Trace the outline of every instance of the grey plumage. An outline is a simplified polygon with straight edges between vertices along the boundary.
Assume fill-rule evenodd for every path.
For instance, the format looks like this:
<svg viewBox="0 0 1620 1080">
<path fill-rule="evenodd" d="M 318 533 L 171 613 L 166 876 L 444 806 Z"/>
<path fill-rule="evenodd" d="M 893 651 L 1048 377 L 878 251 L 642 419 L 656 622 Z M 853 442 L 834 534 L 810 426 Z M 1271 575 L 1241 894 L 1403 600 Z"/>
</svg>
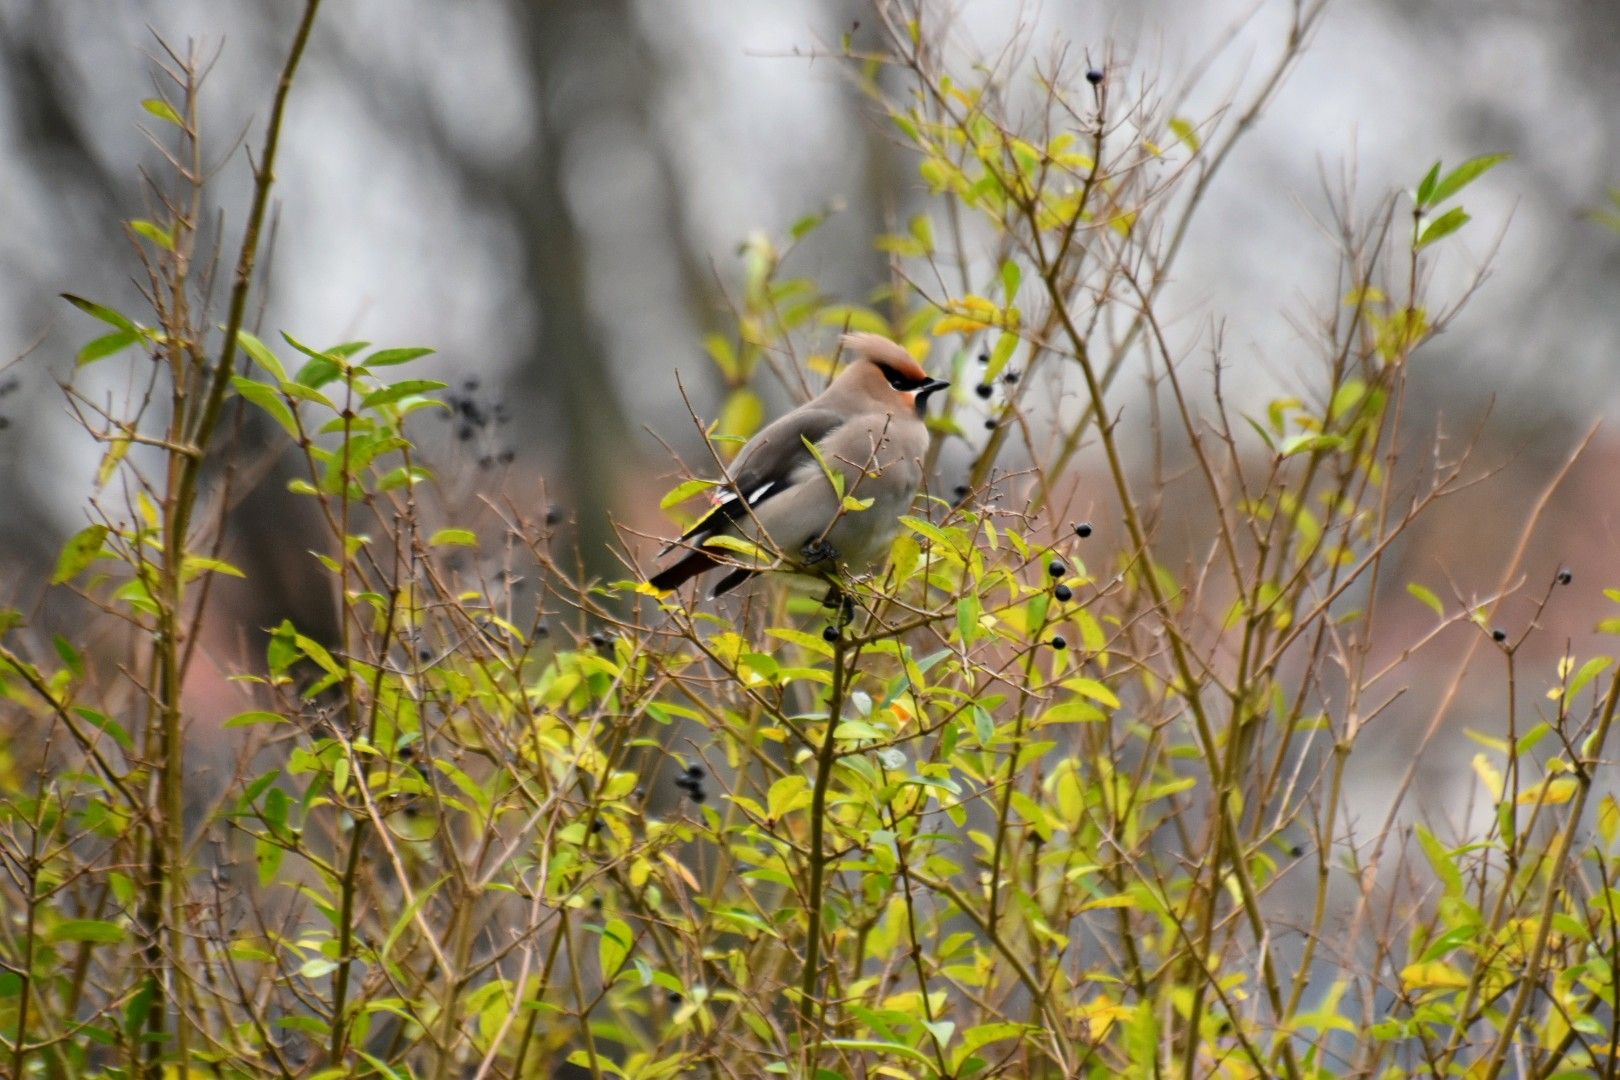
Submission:
<svg viewBox="0 0 1620 1080">
<path fill-rule="evenodd" d="M 858 357 L 820 396 L 776 420 L 751 439 L 738 454 L 729 486 L 718 496 L 716 507 L 677 541 L 687 552 L 648 580 L 659 589 L 671 589 L 718 564 L 714 551 L 702 545 L 717 535 L 741 536 L 781 556 L 789 570 L 822 574 L 839 564 L 860 571 L 883 557 L 919 487 L 929 436 L 922 418 L 927 396 L 949 384 L 930 378 L 900 345 L 874 334 L 848 334 L 843 344 Z M 717 595 L 741 583 L 755 571 L 739 566 L 722 578 L 713 591 Z M 859 510 L 843 504 L 827 473 L 841 476 L 844 495 L 866 505 Z M 821 460 L 806 446 L 813 443 Z"/>
</svg>

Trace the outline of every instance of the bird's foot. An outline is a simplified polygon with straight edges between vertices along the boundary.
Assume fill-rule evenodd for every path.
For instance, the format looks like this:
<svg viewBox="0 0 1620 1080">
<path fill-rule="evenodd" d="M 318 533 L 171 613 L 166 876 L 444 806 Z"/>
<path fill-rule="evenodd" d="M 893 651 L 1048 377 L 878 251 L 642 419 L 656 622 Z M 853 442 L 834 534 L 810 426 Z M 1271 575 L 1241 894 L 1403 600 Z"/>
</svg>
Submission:
<svg viewBox="0 0 1620 1080">
<path fill-rule="evenodd" d="M 853 599 L 841 590 L 838 586 L 834 585 L 828 590 L 821 603 L 822 608 L 836 608 L 838 612 L 835 626 L 841 630 L 849 625 L 854 620 L 855 610 Z"/>
<path fill-rule="evenodd" d="M 799 550 L 806 566 L 812 566 L 836 558 L 837 552 L 833 545 L 824 538 L 818 538 L 807 543 Z"/>
</svg>

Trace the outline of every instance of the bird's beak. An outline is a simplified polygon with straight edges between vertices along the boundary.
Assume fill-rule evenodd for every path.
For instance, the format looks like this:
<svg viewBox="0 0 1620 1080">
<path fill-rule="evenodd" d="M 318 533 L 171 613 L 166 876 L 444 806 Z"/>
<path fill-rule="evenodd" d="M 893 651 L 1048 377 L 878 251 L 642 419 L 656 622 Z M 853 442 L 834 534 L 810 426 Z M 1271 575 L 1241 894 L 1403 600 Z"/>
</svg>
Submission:
<svg viewBox="0 0 1620 1080">
<path fill-rule="evenodd" d="M 925 412 L 927 397 L 936 392 L 947 388 L 951 385 L 947 380 L 931 379 L 913 392 L 917 413 L 921 415 Z"/>
</svg>

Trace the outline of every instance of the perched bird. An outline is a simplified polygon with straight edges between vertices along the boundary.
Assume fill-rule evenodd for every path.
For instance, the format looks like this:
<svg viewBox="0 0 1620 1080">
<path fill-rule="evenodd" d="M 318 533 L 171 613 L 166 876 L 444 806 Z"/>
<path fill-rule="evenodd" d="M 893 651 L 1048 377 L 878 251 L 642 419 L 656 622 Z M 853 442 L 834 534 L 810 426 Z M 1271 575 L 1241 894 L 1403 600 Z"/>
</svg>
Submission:
<svg viewBox="0 0 1620 1080">
<path fill-rule="evenodd" d="M 716 490 L 715 507 L 665 550 L 683 546 L 685 554 L 648 579 L 659 590 L 673 589 L 719 564 L 718 553 L 703 545 L 721 534 L 745 538 L 782 557 L 788 570 L 821 575 L 840 565 L 862 571 L 883 557 L 920 485 L 929 436 L 924 421 L 927 398 L 950 384 L 930 377 L 901 345 L 874 333 L 849 333 L 841 341 L 856 358 L 819 396 L 770 423 L 742 447 L 725 488 Z M 758 571 L 736 566 L 716 583 L 711 595 L 723 594 Z M 841 475 L 845 501 L 840 499 L 828 474 Z"/>
</svg>

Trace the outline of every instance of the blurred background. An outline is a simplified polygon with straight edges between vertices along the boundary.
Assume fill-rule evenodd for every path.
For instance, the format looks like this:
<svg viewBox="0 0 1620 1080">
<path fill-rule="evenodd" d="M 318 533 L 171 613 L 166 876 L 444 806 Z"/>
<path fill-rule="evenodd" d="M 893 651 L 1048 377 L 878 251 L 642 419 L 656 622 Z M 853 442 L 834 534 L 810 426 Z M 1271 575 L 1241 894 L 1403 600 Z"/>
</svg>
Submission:
<svg viewBox="0 0 1620 1080">
<path fill-rule="evenodd" d="M 448 484 L 563 507 L 591 551 L 602 551 L 610 516 L 652 532 L 666 526 L 655 505 L 677 472 L 654 433 L 684 452 L 699 448 L 676 385 L 679 374 L 699 415 L 712 417 L 722 392 L 702 351 L 703 333 L 729 325 L 724 292 L 742 277 L 737 247 L 756 231 L 779 237 L 803 214 L 839 208 L 795 255 L 792 270 L 840 299 L 859 300 L 887 276 L 871 239 L 908 216 L 925 194 L 914 167 L 824 49 L 878 44 L 875 21 L 861 0 L 778 0 L 767 5 L 690 0 L 355 0 L 325 9 L 294 92 L 277 180 L 278 224 L 261 329 L 321 345 L 354 338 L 440 350 L 419 369 L 511 417 L 505 424 L 440 426 L 438 459 Z M 1514 157 L 1469 190 L 1474 219 L 1434 266 L 1438 295 L 1455 296 L 1501 241 L 1473 307 L 1421 355 L 1411 405 L 1426 426 L 1465 433 L 1490 409 L 1481 462 L 1500 468 L 1405 546 L 1391 586 L 1419 577 L 1444 595 L 1476 596 L 1496 583 L 1528 506 L 1590 425 L 1614 412 L 1620 381 L 1620 234 L 1593 220 L 1620 179 L 1620 6 L 1609 0 L 1342 0 L 1330 6 L 1303 60 L 1212 189 L 1165 300 L 1175 341 L 1194 353 L 1219 324 L 1243 401 L 1288 388 L 1304 340 L 1297 322 L 1333 295 L 1334 242 L 1317 223 L 1349 174 L 1359 207 L 1418 182 L 1432 162 L 1505 151 Z M 64 409 L 58 382 L 73 374 L 73 353 L 98 331 L 55 297 L 70 290 L 134 312 L 141 306 L 123 220 L 151 213 L 139 170 L 161 171 L 140 100 L 152 95 L 157 40 L 219 57 L 205 89 L 203 121 L 219 176 L 213 191 L 232 257 L 250 178 L 238 137 L 255 146 L 298 5 L 239 0 L 4 0 L 0 19 L 0 364 L 0 456 L 0 604 L 21 606 L 47 627 L 74 615 L 40 608 L 39 586 L 63 539 L 80 527 L 99 452 Z M 1199 122 L 1252 89 L 1280 47 L 1289 7 L 1274 0 L 1017 4 L 1009 0 L 966 0 L 952 41 L 964 56 L 995 53 L 1015 31 L 1107 58 L 1116 86 L 1167 93 L 1199 71 L 1180 111 Z M 1571 641 L 1586 651 L 1617 561 L 1620 443 L 1606 428 L 1556 497 L 1524 570 L 1537 583 L 1569 565 L 1581 587 L 1546 615 L 1545 666 Z M 323 617 L 298 527 L 300 509 L 271 475 L 236 511 L 249 577 L 267 586 L 238 602 L 245 635 L 287 616 L 315 628 Z M 79 378 L 92 395 L 120 393 L 125 366 L 104 363 Z M 1110 499 L 1100 489 L 1092 511 L 1107 537 Z M 1409 599 L 1398 611 L 1415 622 L 1433 617 Z M 1423 701 L 1412 695 L 1410 724 L 1421 731 Z M 1133 390 L 1121 386 L 1128 432 Z"/>
</svg>

